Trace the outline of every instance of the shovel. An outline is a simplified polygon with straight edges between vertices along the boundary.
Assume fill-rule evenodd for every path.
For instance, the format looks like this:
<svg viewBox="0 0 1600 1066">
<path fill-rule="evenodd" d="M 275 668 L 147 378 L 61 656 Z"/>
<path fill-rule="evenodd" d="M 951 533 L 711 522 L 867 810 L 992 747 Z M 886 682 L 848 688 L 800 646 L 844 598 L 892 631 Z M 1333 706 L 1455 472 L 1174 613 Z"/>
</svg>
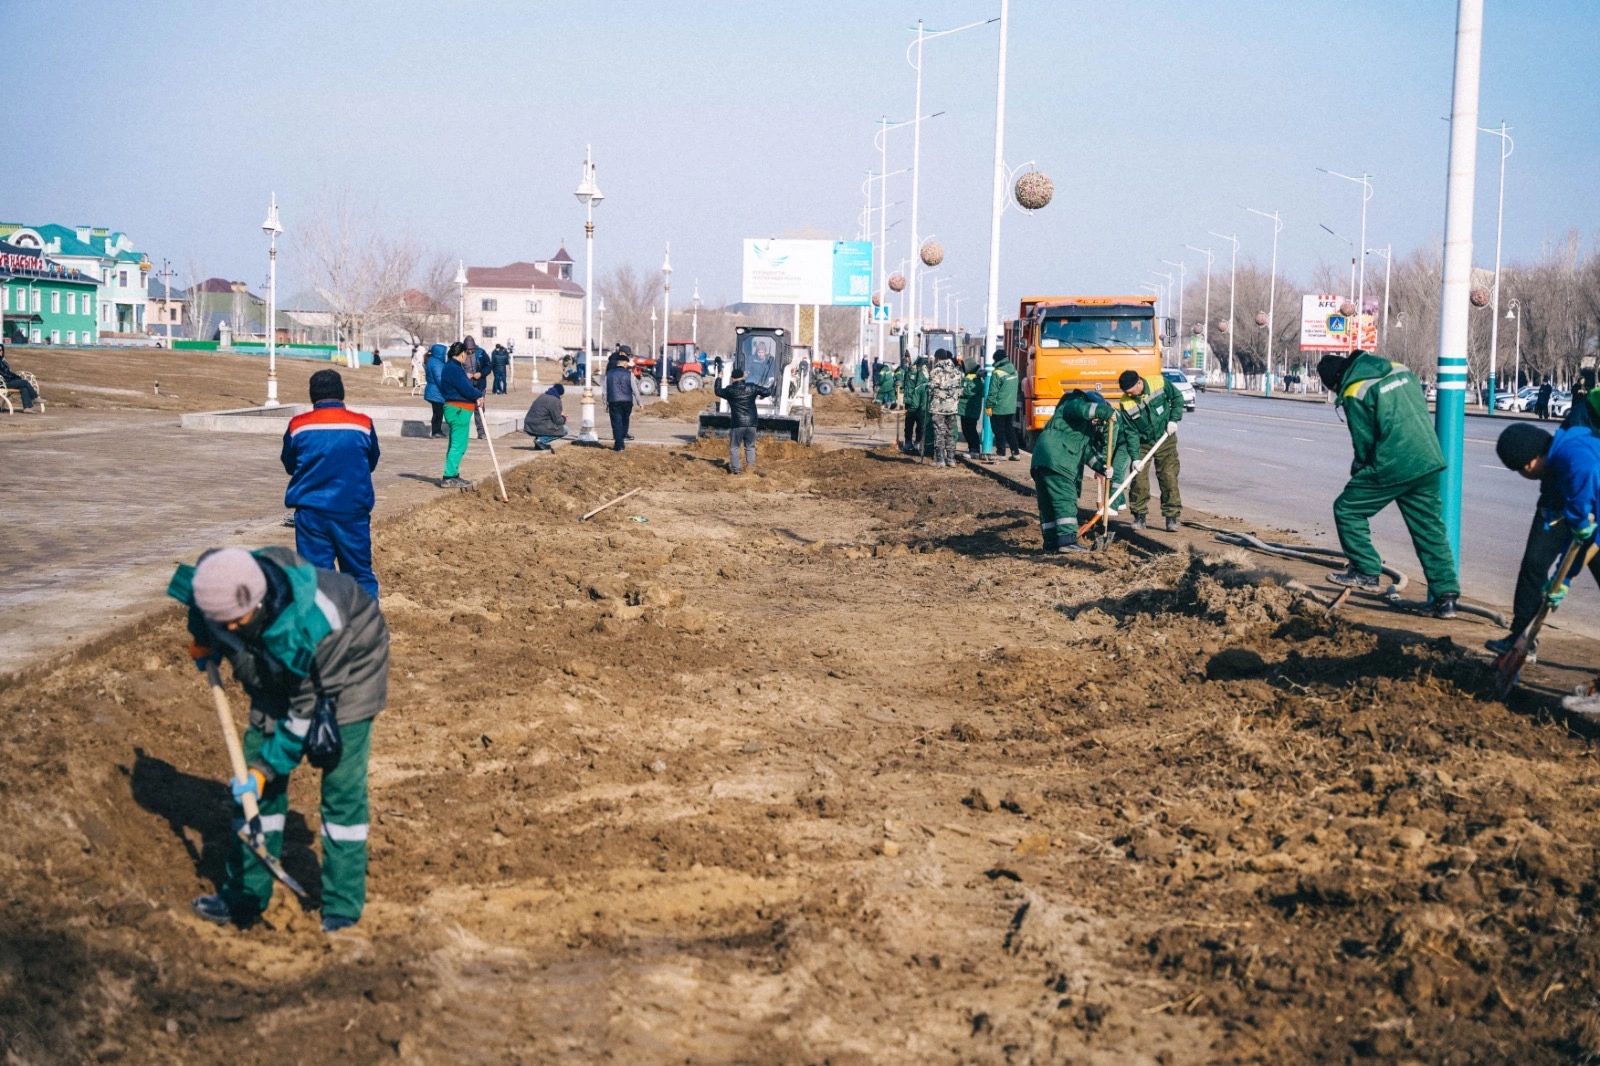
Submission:
<svg viewBox="0 0 1600 1066">
<path fill-rule="evenodd" d="M 493 444 L 492 435 L 485 421 L 484 426 L 484 437 L 489 449 L 496 476 L 502 502 L 509 502 L 509 498 L 506 492 L 503 480 Z M 485 415 L 487 409 L 480 405 L 479 412 L 480 419 Z"/>
<path fill-rule="evenodd" d="M 236 831 L 240 839 L 273 875 L 302 899 L 307 897 L 306 891 L 283 867 L 280 861 L 269 852 L 264 837 L 256 794 L 246 793 L 241 801 L 245 817 L 244 824 Z M 208 660 L 206 668 L 208 679 L 231 763 L 233 780 L 244 780 L 248 770 L 228 700 L 214 660 Z"/>
<path fill-rule="evenodd" d="M 1547 617 L 1554 608 L 1546 599 L 1540 606 L 1535 616 L 1508 652 L 1497 661 L 1495 689 L 1497 698 L 1504 699 L 1516 685 L 1530 649 Z M 1585 552 L 1582 542 L 1574 541 L 1564 554 L 1548 589 L 1556 589 L 1592 558 L 1597 550 L 1595 544 L 1590 544 Z"/>
</svg>

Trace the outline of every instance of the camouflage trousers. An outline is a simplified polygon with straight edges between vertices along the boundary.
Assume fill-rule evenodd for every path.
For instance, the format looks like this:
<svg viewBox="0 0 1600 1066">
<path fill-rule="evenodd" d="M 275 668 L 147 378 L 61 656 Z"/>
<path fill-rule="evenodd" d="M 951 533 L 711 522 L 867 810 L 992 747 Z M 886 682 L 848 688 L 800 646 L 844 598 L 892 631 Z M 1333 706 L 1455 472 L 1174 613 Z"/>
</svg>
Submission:
<svg viewBox="0 0 1600 1066">
<path fill-rule="evenodd" d="M 957 421 L 958 417 L 956 413 L 933 413 L 931 417 L 934 441 L 934 456 L 937 462 L 947 462 L 953 464 L 956 453 L 957 429 Z"/>
</svg>

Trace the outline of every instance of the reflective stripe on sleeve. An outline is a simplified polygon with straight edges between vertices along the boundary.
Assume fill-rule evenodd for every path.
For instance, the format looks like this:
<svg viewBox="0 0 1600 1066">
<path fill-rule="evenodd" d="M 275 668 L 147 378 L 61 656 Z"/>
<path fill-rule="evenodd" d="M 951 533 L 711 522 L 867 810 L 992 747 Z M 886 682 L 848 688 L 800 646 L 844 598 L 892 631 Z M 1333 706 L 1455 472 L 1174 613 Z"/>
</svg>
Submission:
<svg viewBox="0 0 1600 1066">
<path fill-rule="evenodd" d="M 369 833 L 369 823 L 354 825 L 341 825 L 325 822 L 322 825 L 322 834 L 331 840 L 343 842 L 366 841 Z"/>
<path fill-rule="evenodd" d="M 286 814 L 270 814 L 260 816 L 263 833 L 281 833 L 285 831 Z M 233 828 L 235 832 L 245 827 L 245 821 L 241 819 L 234 819 Z"/>
<path fill-rule="evenodd" d="M 279 725 L 290 733 L 298 737 L 303 738 L 308 734 L 311 723 L 311 719 L 303 719 L 288 717 L 279 721 Z"/>
</svg>

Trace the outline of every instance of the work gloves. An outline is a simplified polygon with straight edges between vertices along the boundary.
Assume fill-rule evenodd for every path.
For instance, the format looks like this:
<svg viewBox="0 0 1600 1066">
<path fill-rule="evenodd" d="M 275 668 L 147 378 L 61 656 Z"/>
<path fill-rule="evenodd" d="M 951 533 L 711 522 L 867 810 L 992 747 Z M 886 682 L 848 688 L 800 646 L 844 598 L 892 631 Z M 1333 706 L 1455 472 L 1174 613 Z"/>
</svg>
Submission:
<svg viewBox="0 0 1600 1066">
<path fill-rule="evenodd" d="M 231 790 L 235 803 L 242 804 L 245 795 L 254 795 L 259 804 L 265 784 L 265 777 L 258 769 L 248 769 L 244 779 L 231 779 L 230 784 Z"/>
</svg>

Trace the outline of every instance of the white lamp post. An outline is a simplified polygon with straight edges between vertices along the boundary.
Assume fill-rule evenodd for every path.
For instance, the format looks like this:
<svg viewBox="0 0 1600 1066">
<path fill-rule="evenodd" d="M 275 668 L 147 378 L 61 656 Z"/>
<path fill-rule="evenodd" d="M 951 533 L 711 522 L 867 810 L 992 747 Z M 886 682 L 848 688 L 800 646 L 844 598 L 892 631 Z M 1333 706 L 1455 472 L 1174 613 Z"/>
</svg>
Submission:
<svg viewBox="0 0 1600 1066">
<path fill-rule="evenodd" d="M 1277 257 L 1278 235 L 1281 231 L 1283 223 L 1277 210 L 1270 214 L 1251 208 L 1245 207 L 1244 209 L 1274 222 L 1273 241 L 1269 287 L 1269 300 L 1267 330 L 1266 373 L 1264 379 L 1264 395 L 1271 395 L 1273 363 L 1273 333 L 1275 326 L 1276 261 Z"/>
<path fill-rule="evenodd" d="M 658 357 L 658 365 L 660 372 L 660 395 L 662 400 L 669 398 L 669 386 L 670 368 L 667 361 L 668 357 L 667 351 L 670 341 L 670 281 L 672 270 L 670 259 L 670 241 L 667 246 L 662 268 L 664 289 L 663 296 L 661 348 Z"/>
<path fill-rule="evenodd" d="M 650 349 L 653 354 L 656 350 L 657 332 L 657 314 L 653 305 L 650 312 L 651 331 L 651 342 Z"/>
<path fill-rule="evenodd" d="M 604 347 L 604 326 L 606 311 L 605 302 L 603 296 L 599 298 L 597 309 L 599 330 L 596 345 L 597 352 L 603 355 Z M 588 360 L 586 356 L 585 363 L 585 372 L 587 375 Z"/>
<path fill-rule="evenodd" d="M 1356 290 L 1356 246 L 1354 242 L 1338 233 L 1324 224 L 1319 224 L 1319 228 L 1345 243 L 1351 248 L 1351 262 L 1350 293 L 1354 294 Z M 1357 312 L 1359 316 L 1360 308 L 1358 304 Z"/>
<path fill-rule="evenodd" d="M 1384 290 L 1381 320 L 1382 326 L 1381 343 L 1386 346 L 1387 338 L 1389 309 L 1390 275 L 1392 263 L 1392 244 L 1382 249 L 1373 248 L 1365 250 L 1370 254 L 1381 254 L 1385 259 Z"/>
<path fill-rule="evenodd" d="M 586 155 L 582 170 L 580 183 L 574 195 L 586 207 L 585 239 L 586 245 L 586 270 L 584 293 L 584 386 L 581 403 L 581 426 L 578 441 L 596 442 L 595 423 L 593 357 L 593 313 L 594 307 L 593 284 L 593 256 L 594 240 L 593 207 L 604 199 L 597 184 L 596 171 L 589 149 L 586 145 Z"/>
<path fill-rule="evenodd" d="M 1508 309 L 1505 316 L 1509 319 L 1515 319 L 1516 323 L 1515 342 L 1515 360 L 1513 390 L 1519 392 L 1521 387 L 1520 376 L 1520 301 L 1512 297 L 1508 302 Z"/>
<path fill-rule="evenodd" d="M 986 332 L 983 361 L 986 368 L 991 365 L 992 350 L 1002 342 L 1001 316 L 999 304 L 1000 239 L 1002 214 L 1005 208 L 1010 176 L 1004 164 L 1004 132 L 1009 0 L 1001 0 L 999 23 L 999 41 L 991 217 L 991 231 L 985 327 Z"/>
<path fill-rule="evenodd" d="M 1495 411 L 1494 399 L 1496 384 L 1496 367 L 1501 269 L 1501 257 L 1505 180 L 1505 162 L 1514 149 L 1514 140 L 1510 138 L 1506 124 L 1503 120 L 1499 130 L 1479 127 L 1479 131 L 1492 134 L 1501 138 L 1500 174 L 1497 219 L 1495 269 L 1491 301 L 1491 334 L 1489 352 L 1490 357 L 1488 402 L 1491 416 Z"/>
<path fill-rule="evenodd" d="M 465 337 L 464 320 L 464 291 L 468 281 L 467 275 L 464 268 L 464 260 L 458 260 L 458 271 L 454 280 L 458 287 L 458 326 L 457 337 L 458 341 Z"/>
<path fill-rule="evenodd" d="M 698 354 L 698 306 L 700 302 L 700 298 L 698 294 L 698 283 L 696 278 L 692 297 L 693 305 L 691 339 L 692 343 Z"/>
<path fill-rule="evenodd" d="M 1164 298 L 1160 290 L 1157 294 L 1157 299 L 1165 313 L 1166 317 L 1170 317 L 1172 313 L 1171 304 L 1171 288 L 1174 276 L 1169 273 L 1150 270 L 1146 272 L 1165 280 Z"/>
<path fill-rule="evenodd" d="M 1163 264 L 1177 267 L 1179 271 L 1177 284 L 1178 300 L 1177 341 L 1180 352 L 1179 363 L 1181 366 L 1181 350 L 1184 336 L 1183 327 L 1184 314 L 1183 313 L 1186 283 L 1186 262 L 1180 261 L 1162 260 Z"/>
<path fill-rule="evenodd" d="M 1360 184 L 1363 188 L 1360 233 L 1357 248 L 1365 249 L 1367 202 L 1372 198 L 1373 192 L 1369 174 L 1365 172 L 1358 178 L 1318 167 L 1319 171 L 1334 177 Z M 1355 294 L 1358 315 L 1364 312 L 1364 257 Z"/>
<path fill-rule="evenodd" d="M 269 238 L 269 292 L 268 337 L 269 369 L 265 407 L 278 406 L 277 381 L 275 371 L 275 288 L 276 262 L 276 239 L 283 231 L 279 218 L 274 192 L 269 203 L 269 212 L 262 226 L 263 231 Z M 170 345 L 170 330 L 169 326 L 169 349 Z"/>
<path fill-rule="evenodd" d="M 1202 321 L 1202 340 L 1204 344 L 1206 356 L 1209 360 L 1209 331 L 1211 327 L 1210 312 L 1210 288 L 1212 264 L 1214 259 L 1214 253 L 1209 249 L 1204 249 L 1190 245 L 1184 245 L 1187 249 L 1196 251 L 1206 256 L 1206 274 L 1204 304 L 1204 309 Z M 1209 366 L 1206 371 L 1209 375 Z"/>
<path fill-rule="evenodd" d="M 1230 241 L 1232 249 L 1230 267 L 1230 297 L 1228 323 L 1228 363 L 1227 390 L 1232 392 L 1234 380 L 1235 287 L 1237 251 L 1239 242 L 1236 235 L 1224 235 L 1208 230 L 1209 235 Z"/>
</svg>

